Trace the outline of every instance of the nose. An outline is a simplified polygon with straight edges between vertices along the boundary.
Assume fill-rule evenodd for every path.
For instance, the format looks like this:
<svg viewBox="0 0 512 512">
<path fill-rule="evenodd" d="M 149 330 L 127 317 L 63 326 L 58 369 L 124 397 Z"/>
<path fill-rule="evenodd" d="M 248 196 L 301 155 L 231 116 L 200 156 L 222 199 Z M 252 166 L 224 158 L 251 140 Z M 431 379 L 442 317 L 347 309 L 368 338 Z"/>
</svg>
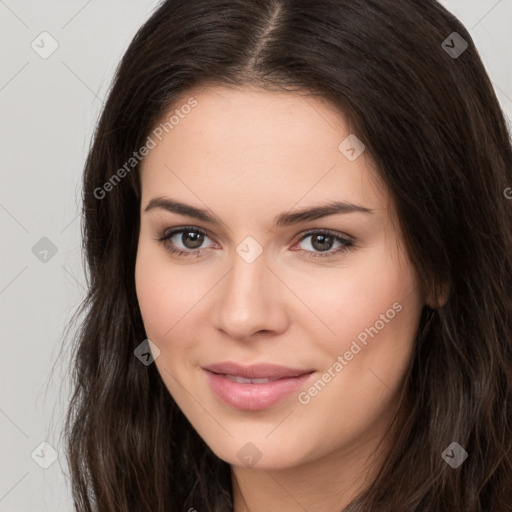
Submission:
<svg viewBox="0 0 512 512">
<path fill-rule="evenodd" d="M 213 322 L 215 328 L 222 331 L 231 338 L 239 340 L 247 340 L 257 334 L 268 333 L 277 334 L 283 332 L 288 324 L 288 315 L 285 303 L 287 288 L 278 277 L 276 271 L 271 268 L 264 252 L 250 264 L 236 253 L 233 256 L 231 269 L 218 285 L 218 293 L 215 298 L 215 306 Z"/>
</svg>

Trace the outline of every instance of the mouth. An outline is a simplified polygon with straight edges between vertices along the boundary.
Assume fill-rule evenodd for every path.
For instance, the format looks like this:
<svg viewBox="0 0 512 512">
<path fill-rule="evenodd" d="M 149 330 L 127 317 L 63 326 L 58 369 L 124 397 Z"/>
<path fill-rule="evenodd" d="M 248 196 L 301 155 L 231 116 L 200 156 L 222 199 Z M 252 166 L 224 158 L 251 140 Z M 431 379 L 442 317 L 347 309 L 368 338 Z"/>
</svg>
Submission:
<svg viewBox="0 0 512 512">
<path fill-rule="evenodd" d="M 220 375 L 224 377 L 228 380 L 242 384 L 262 384 L 279 380 L 286 377 L 276 378 L 267 378 L 251 379 L 234 375 L 224 374 L 215 374 Z"/>
<path fill-rule="evenodd" d="M 264 364 L 248 366 L 242 366 L 235 363 L 228 362 L 203 367 L 209 386 L 223 403 L 240 410 L 255 411 L 269 408 L 278 403 L 305 384 L 316 370 L 291 368 L 270 364 Z"/>
<path fill-rule="evenodd" d="M 271 363 L 263 363 L 248 365 L 244 365 L 230 361 L 211 364 L 202 368 L 206 370 L 221 375 L 225 375 L 233 377 L 239 377 L 252 380 L 265 379 L 275 380 L 292 377 L 298 377 L 307 373 L 314 371 L 314 369 L 308 368 L 303 369 L 284 366 Z"/>
</svg>

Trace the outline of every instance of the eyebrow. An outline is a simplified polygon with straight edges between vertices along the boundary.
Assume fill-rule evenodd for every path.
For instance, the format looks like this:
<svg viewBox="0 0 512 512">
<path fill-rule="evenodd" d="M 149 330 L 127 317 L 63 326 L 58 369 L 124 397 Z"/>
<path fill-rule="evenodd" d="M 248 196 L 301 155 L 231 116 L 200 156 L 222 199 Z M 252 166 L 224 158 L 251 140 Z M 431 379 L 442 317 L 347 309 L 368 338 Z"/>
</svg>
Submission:
<svg viewBox="0 0 512 512">
<path fill-rule="evenodd" d="M 333 201 L 325 204 L 294 211 L 295 212 L 284 212 L 274 218 L 273 227 L 283 227 L 297 224 L 303 222 L 315 220 L 331 215 L 352 213 L 356 212 L 368 214 L 374 213 L 371 209 L 345 201 Z M 161 209 L 169 212 L 188 216 L 217 226 L 221 224 L 221 221 L 207 210 L 198 208 L 166 197 L 155 197 L 148 202 L 144 212 Z"/>
</svg>

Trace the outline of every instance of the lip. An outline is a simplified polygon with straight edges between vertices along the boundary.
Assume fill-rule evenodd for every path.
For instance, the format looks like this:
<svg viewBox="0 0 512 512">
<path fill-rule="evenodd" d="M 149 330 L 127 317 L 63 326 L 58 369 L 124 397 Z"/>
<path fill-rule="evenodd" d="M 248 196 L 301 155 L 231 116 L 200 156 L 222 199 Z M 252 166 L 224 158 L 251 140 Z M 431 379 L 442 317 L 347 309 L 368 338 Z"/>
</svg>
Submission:
<svg viewBox="0 0 512 512">
<path fill-rule="evenodd" d="M 287 367 L 270 363 L 264 363 L 249 365 L 243 365 L 230 361 L 229 361 L 212 364 L 202 368 L 206 370 L 218 374 L 226 374 L 253 379 L 266 378 L 277 378 L 296 377 L 314 371 L 314 369 L 302 369 Z"/>
<path fill-rule="evenodd" d="M 269 408 L 276 404 L 304 385 L 314 372 L 314 370 L 290 368 L 271 364 L 262 364 L 247 366 L 243 366 L 230 362 L 226 362 L 203 367 L 210 387 L 224 403 L 240 410 L 255 411 Z M 239 383 L 228 379 L 225 374 L 252 379 L 270 378 L 275 380 L 265 383 Z"/>
</svg>

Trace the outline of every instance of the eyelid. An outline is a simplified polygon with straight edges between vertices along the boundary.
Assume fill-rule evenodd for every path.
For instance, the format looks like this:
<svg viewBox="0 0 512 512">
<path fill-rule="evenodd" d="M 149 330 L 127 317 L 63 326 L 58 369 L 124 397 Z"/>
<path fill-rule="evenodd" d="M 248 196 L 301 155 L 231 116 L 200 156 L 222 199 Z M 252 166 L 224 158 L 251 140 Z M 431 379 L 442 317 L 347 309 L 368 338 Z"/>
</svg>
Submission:
<svg viewBox="0 0 512 512">
<path fill-rule="evenodd" d="M 196 232 L 205 236 L 214 241 L 213 237 L 210 236 L 209 231 L 203 228 L 197 227 L 199 226 L 185 225 L 183 226 L 179 226 L 172 228 L 164 229 L 161 236 L 157 236 L 156 240 L 164 244 L 165 245 L 167 241 L 175 235 L 181 233 L 189 231 L 192 232 Z M 187 252 L 192 254 L 198 254 L 207 248 L 203 248 L 195 249 L 184 249 L 176 248 L 177 251 Z"/>
<path fill-rule="evenodd" d="M 297 234 L 297 241 L 302 241 L 306 237 L 312 235 L 321 233 L 322 234 L 327 234 L 333 237 L 337 238 L 341 238 L 347 241 L 347 242 L 351 242 L 355 244 L 355 238 L 348 234 L 339 232 L 331 229 L 325 228 L 313 228 L 301 233 Z"/>
<path fill-rule="evenodd" d="M 298 235 L 298 239 L 293 245 L 301 242 L 310 236 L 313 236 L 317 234 L 321 234 L 326 235 L 332 238 L 340 244 L 338 248 L 325 251 L 312 251 L 302 249 L 296 252 L 303 252 L 307 254 L 306 258 L 315 259 L 320 259 L 324 258 L 326 259 L 333 258 L 354 249 L 358 247 L 358 243 L 354 237 L 340 232 L 325 228 L 313 228 Z"/>
</svg>

